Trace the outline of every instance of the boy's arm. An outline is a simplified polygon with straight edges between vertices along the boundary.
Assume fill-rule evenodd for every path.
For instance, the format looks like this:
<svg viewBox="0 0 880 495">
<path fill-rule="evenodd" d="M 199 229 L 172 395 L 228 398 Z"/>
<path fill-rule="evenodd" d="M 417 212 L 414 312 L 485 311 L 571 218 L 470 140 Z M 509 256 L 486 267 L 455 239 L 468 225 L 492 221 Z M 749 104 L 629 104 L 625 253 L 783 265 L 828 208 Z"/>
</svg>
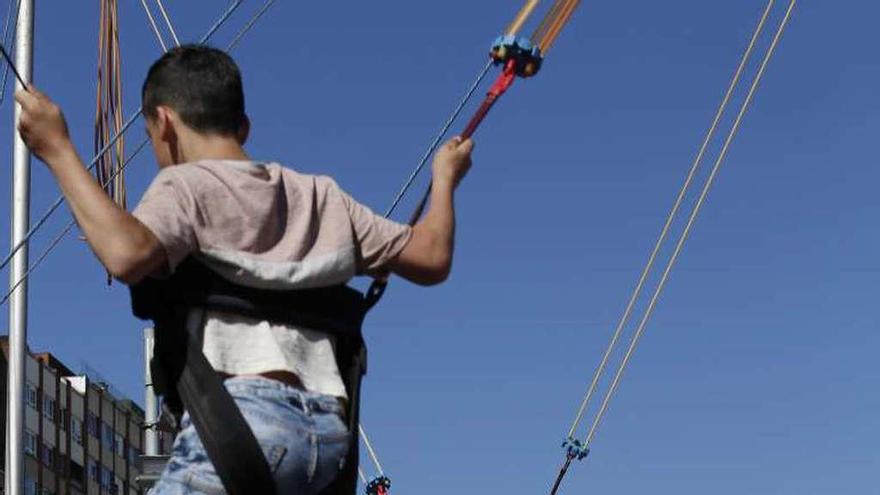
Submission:
<svg viewBox="0 0 880 495">
<path fill-rule="evenodd" d="M 23 110 L 19 127 L 19 131 L 26 144 L 36 156 L 46 163 L 57 180 L 79 226 L 93 251 L 112 276 L 127 284 L 136 283 L 167 263 L 165 252 L 155 235 L 132 215 L 111 201 L 85 167 L 70 140 L 65 120 L 59 108 L 47 97 L 32 87 L 27 91 L 20 91 L 15 95 Z"/>
<path fill-rule="evenodd" d="M 474 145 L 473 141 L 456 138 L 446 144 L 438 151 L 433 164 L 433 181 L 430 206 L 425 216 L 413 228 L 411 238 L 399 255 L 390 261 L 388 266 L 390 270 L 408 280 L 421 285 L 433 285 L 441 283 L 447 279 L 451 270 L 454 247 L 455 224 L 454 191 L 471 166 L 471 154 Z"/>
</svg>

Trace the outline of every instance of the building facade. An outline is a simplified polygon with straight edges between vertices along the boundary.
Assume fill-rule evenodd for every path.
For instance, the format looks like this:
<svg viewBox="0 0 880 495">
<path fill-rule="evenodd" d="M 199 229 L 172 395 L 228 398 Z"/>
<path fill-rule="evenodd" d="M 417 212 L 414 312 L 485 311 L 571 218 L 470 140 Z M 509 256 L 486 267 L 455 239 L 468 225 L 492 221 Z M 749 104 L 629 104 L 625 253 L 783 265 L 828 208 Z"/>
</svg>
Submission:
<svg viewBox="0 0 880 495">
<path fill-rule="evenodd" d="M 74 373 L 50 353 L 27 354 L 26 361 L 25 412 L 25 495 L 137 495 L 143 493 L 135 482 L 139 475 L 145 435 L 144 411 L 130 400 L 115 397 L 104 384 Z M 7 399 L 8 343 L 5 337 L 0 337 L 0 383 L 4 405 Z M 170 434 L 160 435 L 160 449 L 168 451 L 172 439 Z M 5 435 L 1 435 L 3 445 L 0 455 L 5 457 Z M 6 410 L 3 406 L 1 414 L 4 427 L 6 423 Z"/>
</svg>

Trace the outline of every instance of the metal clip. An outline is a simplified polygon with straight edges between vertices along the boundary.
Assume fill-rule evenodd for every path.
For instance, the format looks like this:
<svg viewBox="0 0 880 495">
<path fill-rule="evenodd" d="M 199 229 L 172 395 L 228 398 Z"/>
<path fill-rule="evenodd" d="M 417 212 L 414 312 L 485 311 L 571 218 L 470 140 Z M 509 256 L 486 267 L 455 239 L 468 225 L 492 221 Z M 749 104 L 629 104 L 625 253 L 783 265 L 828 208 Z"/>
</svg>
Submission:
<svg viewBox="0 0 880 495">
<path fill-rule="evenodd" d="M 562 446 L 566 451 L 567 456 L 572 459 L 582 460 L 588 456 L 591 451 L 583 445 L 581 441 L 571 437 L 568 437 L 562 444 Z"/>
</svg>

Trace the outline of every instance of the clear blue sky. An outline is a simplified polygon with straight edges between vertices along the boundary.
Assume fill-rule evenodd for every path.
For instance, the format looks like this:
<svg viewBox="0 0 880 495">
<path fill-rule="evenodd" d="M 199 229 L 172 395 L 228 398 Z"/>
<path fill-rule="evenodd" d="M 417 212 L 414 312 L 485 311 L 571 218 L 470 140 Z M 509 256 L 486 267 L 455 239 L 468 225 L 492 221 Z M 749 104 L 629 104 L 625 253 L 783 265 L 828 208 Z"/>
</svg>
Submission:
<svg viewBox="0 0 880 495">
<path fill-rule="evenodd" d="M 397 281 L 366 324 L 371 355 L 363 417 L 398 494 L 545 493 L 562 458 L 560 442 L 740 55 L 764 6 L 764 1 L 585 1 L 535 80 L 518 83 L 479 133 L 474 169 L 461 190 L 457 255 L 453 278 L 442 287 L 425 290 Z M 801 3 L 601 431 L 589 460 L 573 467 L 562 493 L 798 494 L 880 493 L 878 362 L 880 307 L 878 212 L 880 83 L 876 32 L 877 2 L 861 1 Z M 243 69 L 253 132 L 248 150 L 255 158 L 278 160 L 308 172 L 330 174 L 364 203 L 382 211 L 483 62 L 488 44 L 511 18 L 519 2 L 392 2 L 279 2 L 235 53 Z M 107 289 L 102 270 L 82 241 L 69 239 L 32 278 L 29 341 L 35 350 L 49 350 L 74 367 L 84 359 L 136 400 L 142 393 L 141 323 L 129 315 L 127 291 L 119 283 Z M 38 1 L 35 75 L 37 83 L 63 106 L 80 151 L 91 157 L 97 22 L 96 3 Z M 142 76 L 159 51 L 137 2 L 121 2 L 126 114 L 137 107 Z M 196 40 L 226 3 L 167 2 L 182 38 Z M 33 163 L 33 217 L 38 216 L 58 193 L 42 164 Z M 137 200 L 156 170 L 147 153 L 129 169 L 130 195 Z M 228 40 L 258 3 L 250 0 L 217 39 Z M 67 218 L 64 212 L 35 239 L 34 256 Z M 11 105 L 6 100 L 0 135 L 10 137 Z M 128 140 L 130 150 L 145 134 L 139 125 Z M 0 201 L 0 218 L 7 218 L 8 201 Z"/>
</svg>

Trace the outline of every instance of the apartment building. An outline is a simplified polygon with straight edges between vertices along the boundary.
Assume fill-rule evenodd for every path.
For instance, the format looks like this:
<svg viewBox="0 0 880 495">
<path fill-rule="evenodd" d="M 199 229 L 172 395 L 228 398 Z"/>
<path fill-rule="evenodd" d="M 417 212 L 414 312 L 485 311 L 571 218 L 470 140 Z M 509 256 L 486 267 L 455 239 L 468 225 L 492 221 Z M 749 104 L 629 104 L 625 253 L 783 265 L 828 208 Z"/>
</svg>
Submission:
<svg viewBox="0 0 880 495">
<path fill-rule="evenodd" d="M 143 493 L 135 481 L 140 474 L 140 457 L 143 452 L 144 438 L 144 411 L 130 400 L 114 396 L 106 385 L 73 372 L 50 353 L 28 354 L 26 360 L 25 412 L 25 495 L 134 495 Z M 9 347 L 5 336 L 0 338 L 0 384 L 2 399 L 6 404 Z M 160 447 L 167 452 L 173 439 L 168 434 L 160 436 Z M 1 407 L 2 425 L 6 424 L 6 408 Z M 3 447 L 0 451 L 0 456 L 5 456 L 5 436 L 1 434 Z"/>
</svg>

